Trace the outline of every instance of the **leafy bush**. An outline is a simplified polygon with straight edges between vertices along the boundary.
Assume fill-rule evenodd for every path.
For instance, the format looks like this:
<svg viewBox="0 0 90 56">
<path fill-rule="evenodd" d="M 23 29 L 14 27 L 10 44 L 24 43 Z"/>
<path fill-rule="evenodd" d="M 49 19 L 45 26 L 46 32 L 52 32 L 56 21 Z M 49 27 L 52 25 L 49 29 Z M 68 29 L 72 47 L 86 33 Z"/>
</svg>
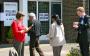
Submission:
<svg viewBox="0 0 90 56">
<path fill-rule="evenodd" d="M 13 35 L 12 34 L 12 29 L 10 28 L 7 34 L 7 38 L 10 39 L 12 39 Z"/>
<path fill-rule="evenodd" d="M 66 56 L 81 56 L 80 50 L 76 48 L 70 48 L 72 49 L 69 51 L 69 54 L 68 52 Z"/>
</svg>

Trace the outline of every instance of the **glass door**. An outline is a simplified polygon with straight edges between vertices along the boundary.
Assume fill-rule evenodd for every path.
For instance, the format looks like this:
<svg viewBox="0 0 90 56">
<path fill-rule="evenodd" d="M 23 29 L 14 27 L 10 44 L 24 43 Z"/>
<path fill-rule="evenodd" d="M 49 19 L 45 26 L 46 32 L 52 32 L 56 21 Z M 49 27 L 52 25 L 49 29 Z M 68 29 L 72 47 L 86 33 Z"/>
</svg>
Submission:
<svg viewBox="0 0 90 56">
<path fill-rule="evenodd" d="M 51 5 L 51 15 L 53 15 L 58 14 L 61 19 L 61 3 L 59 2 L 52 2 Z"/>
<path fill-rule="evenodd" d="M 42 35 L 46 35 L 48 33 L 49 29 L 49 2 L 38 2 L 38 18 L 41 23 L 41 29 L 42 29 L 41 33 Z"/>
</svg>

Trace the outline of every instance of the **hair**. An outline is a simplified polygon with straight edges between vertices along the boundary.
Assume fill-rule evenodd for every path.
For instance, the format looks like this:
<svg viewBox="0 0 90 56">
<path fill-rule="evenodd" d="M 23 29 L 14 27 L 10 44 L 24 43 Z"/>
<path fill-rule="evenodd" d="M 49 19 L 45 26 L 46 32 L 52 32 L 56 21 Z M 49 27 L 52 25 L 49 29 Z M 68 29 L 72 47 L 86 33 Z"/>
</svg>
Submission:
<svg viewBox="0 0 90 56">
<path fill-rule="evenodd" d="M 25 16 L 25 15 L 19 12 L 17 12 L 16 17 L 18 19 L 19 19 L 24 16 Z"/>
<path fill-rule="evenodd" d="M 34 20 L 36 20 L 36 16 L 35 13 L 31 13 L 30 12 L 29 17 L 32 16 Z"/>
<path fill-rule="evenodd" d="M 85 12 L 85 11 L 84 7 L 79 7 L 78 6 L 77 11 L 84 12 Z"/>
<path fill-rule="evenodd" d="M 52 17 L 57 23 L 57 25 L 61 25 L 61 18 L 60 20 L 59 15 L 53 15 Z"/>
</svg>

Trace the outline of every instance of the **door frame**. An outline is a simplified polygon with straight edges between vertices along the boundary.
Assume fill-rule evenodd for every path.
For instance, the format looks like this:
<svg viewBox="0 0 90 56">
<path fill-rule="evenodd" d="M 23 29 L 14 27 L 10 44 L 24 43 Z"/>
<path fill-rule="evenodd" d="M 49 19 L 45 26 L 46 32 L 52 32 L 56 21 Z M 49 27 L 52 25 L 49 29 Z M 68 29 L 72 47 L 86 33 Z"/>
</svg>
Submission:
<svg viewBox="0 0 90 56">
<path fill-rule="evenodd" d="M 90 3 L 89 5 L 90 1 L 88 0 L 88 13 L 90 16 Z"/>
<path fill-rule="evenodd" d="M 57 3 L 61 4 L 61 20 L 62 18 L 62 12 L 63 14 L 62 9 L 62 0 L 27 0 L 30 1 L 35 1 L 37 4 L 36 3 L 37 9 L 36 11 L 37 17 L 38 20 L 38 2 L 49 2 L 49 12 L 50 24 L 51 22 L 51 5 L 52 3 L 56 3 L 57 5 Z"/>
</svg>

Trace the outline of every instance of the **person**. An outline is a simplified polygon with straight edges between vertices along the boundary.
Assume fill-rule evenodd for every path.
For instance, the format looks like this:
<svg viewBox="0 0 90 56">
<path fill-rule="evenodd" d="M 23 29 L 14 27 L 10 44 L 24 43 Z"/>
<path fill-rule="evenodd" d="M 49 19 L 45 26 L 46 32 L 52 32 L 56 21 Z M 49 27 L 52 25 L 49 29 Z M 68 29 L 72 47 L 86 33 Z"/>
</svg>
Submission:
<svg viewBox="0 0 90 56">
<path fill-rule="evenodd" d="M 16 16 L 16 20 L 13 20 L 12 25 L 11 23 L 12 32 L 14 39 L 14 44 L 13 45 L 17 52 L 19 56 L 24 56 L 24 47 L 25 37 L 25 33 L 29 31 L 32 27 L 31 25 L 29 28 L 25 27 L 22 23 L 23 23 L 23 20 L 25 15 L 20 11 L 18 12 L 17 12 Z"/>
<path fill-rule="evenodd" d="M 73 27 L 78 30 L 78 35 L 77 40 L 79 44 L 82 56 L 89 56 L 89 46 L 88 37 L 87 32 L 88 34 L 87 30 L 89 27 L 88 16 L 86 15 L 84 7 L 78 7 L 77 10 L 77 15 L 79 16 L 79 20 L 76 25 L 76 26 Z"/>
<path fill-rule="evenodd" d="M 41 34 L 40 35 L 41 29 L 41 25 L 40 21 L 36 19 L 36 17 L 34 13 L 30 13 L 29 16 L 29 21 L 32 22 L 33 26 L 29 33 L 30 33 L 30 43 L 29 48 L 30 52 L 30 56 L 35 56 L 34 49 L 35 48 L 37 52 L 38 52 L 40 56 L 44 56 L 43 52 L 42 51 L 39 46 L 39 38 Z"/>
<path fill-rule="evenodd" d="M 53 56 L 60 56 L 61 51 L 63 46 L 66 42 L 64 34 L 64 28 L 63 24 L 59 18 L 59 16 L 57 15 L 53 15 L 52 18 L 52 23 L 49 30 L 49 34 L 47 36 L 49 37 L 50 45 L 52 46 L 53 50 Z"/>
</svg>

